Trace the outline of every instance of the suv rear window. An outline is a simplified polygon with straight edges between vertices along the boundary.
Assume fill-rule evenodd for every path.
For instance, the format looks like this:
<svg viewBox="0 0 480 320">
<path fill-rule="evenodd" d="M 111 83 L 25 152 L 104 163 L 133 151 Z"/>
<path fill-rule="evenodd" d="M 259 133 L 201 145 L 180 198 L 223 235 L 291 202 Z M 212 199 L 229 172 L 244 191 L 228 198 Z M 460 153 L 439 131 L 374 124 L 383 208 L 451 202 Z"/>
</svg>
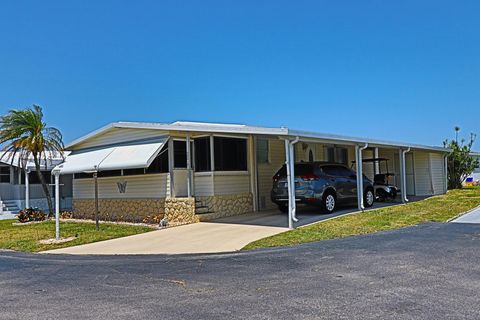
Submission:
<svg viewBox="0 0 480 320">
<path fill-rule="evenodd" d="M 300 164 L 295 164 L 295 176 L 302 176 L 313 175 L 314 173 L 314 166 L 311 164 L 304 163 Z M 276 174 L 275 177 L 279 177 L 282 178 L 287 176 L 287 172 L 285 164 Z"/>
<path fill-rule="evenodd" d="M 355 173 L 352 172 L 352 171 L 345 167 L 341 166 L 332 165 L 328 165 L 326 166 L 322 166 L 322 169 L 325 174 L 332 176 L 349 176 Z"/>
</svg>

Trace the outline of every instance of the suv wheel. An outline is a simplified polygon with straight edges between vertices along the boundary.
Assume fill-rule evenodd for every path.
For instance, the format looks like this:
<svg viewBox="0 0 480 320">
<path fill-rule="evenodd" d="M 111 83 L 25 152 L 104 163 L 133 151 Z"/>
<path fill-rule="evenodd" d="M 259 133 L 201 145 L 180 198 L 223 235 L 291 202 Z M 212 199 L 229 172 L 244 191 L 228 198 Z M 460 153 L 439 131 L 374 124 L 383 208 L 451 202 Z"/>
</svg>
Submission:
<svg viewBox="0 0 480 320">
<path fill-rule="evenodd" d="M 371 189 L 367 189 L 364 196 L 364 203 L 365 207 L 371 207 L 373 205 L 374 201 L 374 195 L 372 190 Z"/>
<path fill-rule="evenodd" d="M 336 206 L 336 198 L 334 193 L 332 192 L 327 192 L 323 198 L 322 205 L 323 203 L 323 207 L 328 213 L 332 213 L 335 210 Z"/>
</svg>

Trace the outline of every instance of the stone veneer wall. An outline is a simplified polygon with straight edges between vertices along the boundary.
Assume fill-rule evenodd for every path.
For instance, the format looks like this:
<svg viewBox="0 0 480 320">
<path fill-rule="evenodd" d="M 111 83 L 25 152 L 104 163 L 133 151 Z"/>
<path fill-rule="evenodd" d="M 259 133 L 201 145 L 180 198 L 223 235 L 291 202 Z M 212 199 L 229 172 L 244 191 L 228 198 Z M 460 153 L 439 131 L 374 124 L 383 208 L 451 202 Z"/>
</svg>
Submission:
<svg viewBox="0 0 480 320">
<path fill-rule="evenodd" d="M 165 209 L 165 199 L 160 198 L 158 199 L 99 199 L 99 219 L 106 221 L 118 221 L 140 223 L 153 223 L 157 224 L 164 217 Z M 73 217 L 80 219 L 94 219 L 95 215 L 95 203 L 94 199 L 73 199 Z"/>
<path fill-rule="evenodd" d="M 222 195 L 210 196 L 206 196 L 196 197 L 196 201 L 201 201 L 203 205 L 208 207 L 208 208 L 211 213 L 199 216 L 201 221 L 206 221 L 217 218 L 238 215 L 248 213 L 253 211 L 253 197 L 251 193 L 245 194 Z"/>
<path fill-rule="evenodd" d="M 194 223 L 199 221 L 198 216 L 195 215 L 195 198 L 166 198 L 165 203 L 165 218 L 167 221 L 169 226 L 174 226 L 186 224 Z"/>
</svg>

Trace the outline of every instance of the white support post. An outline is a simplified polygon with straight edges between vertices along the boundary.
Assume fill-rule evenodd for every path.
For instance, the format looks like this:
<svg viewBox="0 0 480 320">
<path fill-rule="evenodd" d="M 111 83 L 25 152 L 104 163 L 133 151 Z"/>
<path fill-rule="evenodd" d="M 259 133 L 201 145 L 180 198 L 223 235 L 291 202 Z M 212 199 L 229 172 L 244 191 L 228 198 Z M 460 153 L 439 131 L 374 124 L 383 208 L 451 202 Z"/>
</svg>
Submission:
<svg viewBox="0 0 480 320">
<path fill-rule="evenodd" d="M 399 151 L 399 158 L 400 180 L 401 198 L 402 203 L 405 203 L 405 197 L 404 195 L 406 190 L 404 188 L 404 183 L 403 183 L 405 175 L 404 176 L 403 158 L 403 151 L 401 148 Z"/>
<path fill-rule="evenodd" d="M 256 140 L 254 136 L 250 135 L 248 138 L 248 168 L 250 180 L 250 191 L 252 195 L 253 207 L 253 211 L 255 212 L 259 211 L 258 195 L 257 182 L 257 168 L 256 145 Z"/>
<path fill-rule="evenodd" d="M 99 231 L 99 203 L 98 184 L 98 173 L 96 170 L 93 174 L 94 182 L 94 196 L 95 214 L 95 218 L 96 230 Z"/>
<path fill-rule="evenodd" d="M 374 175 L 379 174 L 380 172 L 380 165 L 379 161 L 374 161 Z M 380 148 L 376 147 L 374 149 L 374 158 L 377 159 L 379 158 L 379 149 Z"/>
<path fill-rule="evenodd" d="M 445 193 L 448 192 L 448 155 L 445 155 L 444 158 L 444 180 L 445 186 L 444 191 Z"/>
<path fill-rule="evenodd" d="M 173 199 L 175 196 L 174 175 L 174 145 L 173 140 L 171 137 L 168 141 L 168 161 L 169 169 L 170 189 L 170 195 Z"/>
<path fill-rule="evenodd" d="M 363 165 L 362 154 L 363 150 L 367 148 L 368 146 L 366 143 L 364 147 L 356 146 L 355 145 L 356 161 L 356 170 L 357 178 L 356 176 L 357 188 L 357 198 L 358 208 L 361 212 L 365 209 L 364 204 L 364 200 L 363 179 Z"/>
<path fill-rule="evenodd" d="M 54 172 L 55 182 L 55 239 L 58 240 L 60 239 L 59 221 L 60 215 L 60 173 L 58 172 Z"/>
<path fill-rule="evenodd" d="M 192 197 L 192 184 L 191 155 L 191 148 L 190 135 L 188 132 L 186 135 L 186 154 L 187 160 L 186 158 L 187 168 L 187 195 L 189 198 Z"/>
<path fill-rule="evenodd" d="M 292 209 L 291 218 L 293 222 L 297 222 L 298 220 L 296 217 L 296 195 L 295 174 L 295 158 L 294 147 L 294 143 L 290 142 L 292 143 L 289 143 L 289 147 L 290 157 L 289 156 L 290 162 L 290 175 L 291 183 L 292 189 L 291 187 L 292 197 Z"/>
<path fill-rule="evenodd" d="M 407 194 L 406 169 L 406 165 L 405 154 L 410 151 L 410 147 L 406 150 L 401 149 L 399 150 L 400 164 L 400 179 L 401 197 L 402 203 L 407 203 L 408 201 Z"/>
<path fill-rule="evenodd" d="M 289 229 L 293 229 L 292 208 L 292 190 L 290 166 L 290 144 L 288 140 L 285 140 L 285 151 L 286 161 L 285 163 L 287 171 L 287 175 L 288 197 L 288 227 Z M 294 203 L 294 198 L 293 201 Z"/>
<path fill-rule="evenodd" d="M 30 208 L 30 201 L 29 184 L 29 174 L 30 170 L 28 169 L 26 169 L 25 172 L 25 206 L 26 208 Z"/>
</svg>

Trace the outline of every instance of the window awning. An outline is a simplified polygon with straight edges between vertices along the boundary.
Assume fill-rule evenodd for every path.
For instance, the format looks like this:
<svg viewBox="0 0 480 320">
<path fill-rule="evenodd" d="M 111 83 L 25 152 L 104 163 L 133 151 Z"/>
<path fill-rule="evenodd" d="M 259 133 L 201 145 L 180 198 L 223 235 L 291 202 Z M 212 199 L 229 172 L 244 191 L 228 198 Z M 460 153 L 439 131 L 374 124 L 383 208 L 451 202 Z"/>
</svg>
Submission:
<svg viewBox="0 0 480 320">
<path fill-rule="evenodd" d="M 164 146 L 168 140 L 168 136 L 153 142 L 146 142 L 117 146 L 112 146 L 94 150 L 74 152 L 65 158 L 63 163 L 55 167 L 52 171 L 60 172 L 60 174 L 67 174 L 88 172 L 127 169 L 144 168 L 148 168 L 155 158 Z"/>
</svg>

